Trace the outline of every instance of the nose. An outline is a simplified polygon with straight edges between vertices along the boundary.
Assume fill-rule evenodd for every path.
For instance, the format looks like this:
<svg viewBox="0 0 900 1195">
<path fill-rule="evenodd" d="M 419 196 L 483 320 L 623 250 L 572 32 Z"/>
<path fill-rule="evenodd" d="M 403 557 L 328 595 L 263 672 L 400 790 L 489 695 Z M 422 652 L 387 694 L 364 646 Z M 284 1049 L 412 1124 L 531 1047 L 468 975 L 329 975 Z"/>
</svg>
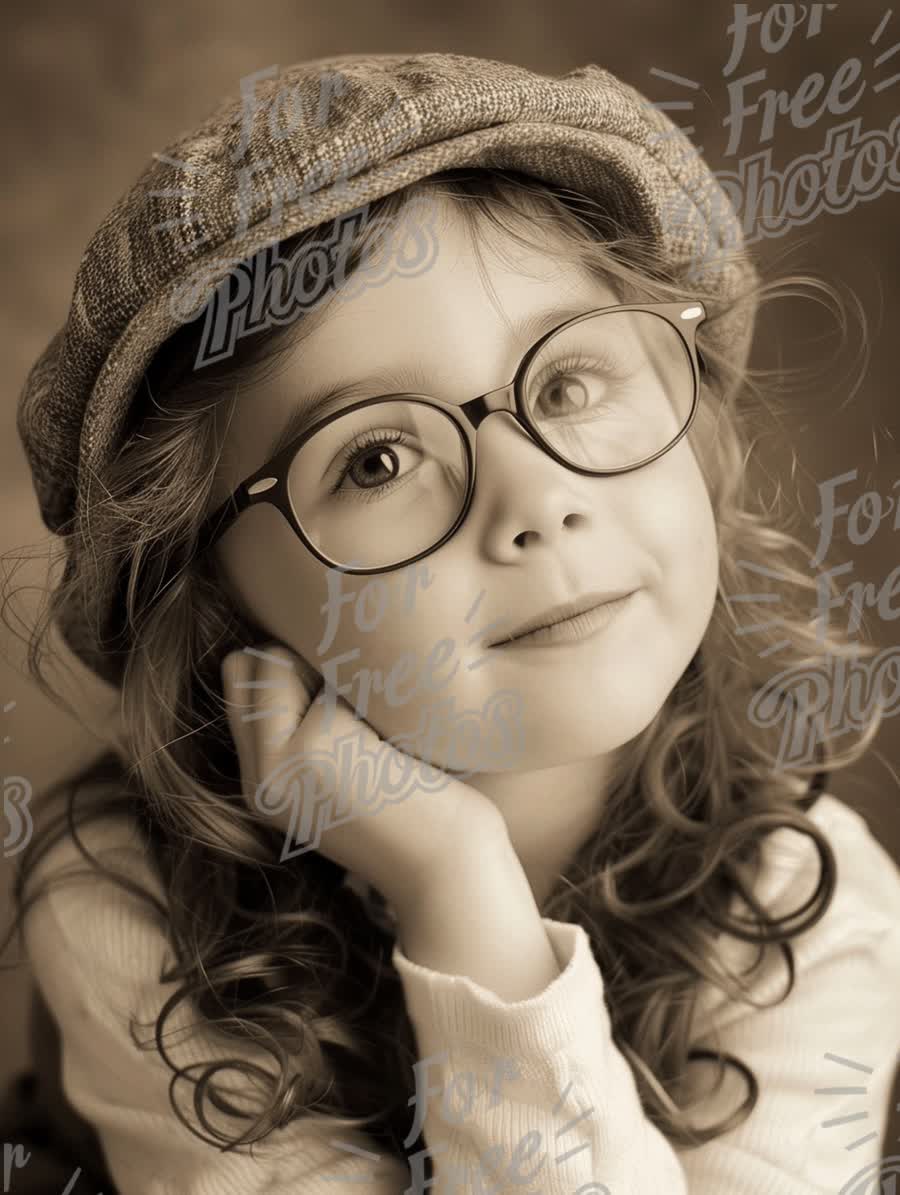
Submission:
<svg viewBox="0 0 900 1195">
<path fill-rule="evenodd" d="M 486 553 L 494 559 L 512 561 L 528 546 L 552 549 L 560 545 L 560 540 L 575 531 L 589 527 L 594 513 L 585 486 L 588 479 L 554 460 L 526 431 L 509 411 L 495 411 L 482 421 L 477 433 L 474 490 L 468 519 L 473 521 Z"/>
</svg>

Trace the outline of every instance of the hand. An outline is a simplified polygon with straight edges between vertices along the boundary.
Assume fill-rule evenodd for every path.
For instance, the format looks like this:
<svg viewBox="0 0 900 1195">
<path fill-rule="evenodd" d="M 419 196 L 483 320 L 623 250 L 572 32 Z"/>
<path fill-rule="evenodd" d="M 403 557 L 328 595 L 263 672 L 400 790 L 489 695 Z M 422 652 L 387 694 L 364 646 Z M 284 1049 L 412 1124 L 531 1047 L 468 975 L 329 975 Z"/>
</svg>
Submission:
<svg viewBox="0 0 900 1195">
<path fill-rule="evenodd" d="M 298 825 L 314 826 L 326 810 L 325 827 L 314 849 L 374 885 L 394 907 L 407 902 L 436 874 L 445 877 L 474 841 L 483 847 L 485 837 L 501 843 L 507 832 L 502 814 L 484 795 L 430 763 L 424 763 L 387 742 L 338 695 L 331 710 L 313 700 L 322 687 L 322 678 L 307 662 L 283 645 L 271 644 L 259 654 L 245 651 L 232 652 L 222 663 L 223 690 L 230 726 L 237 750 L 244 798 L 253 810 L 295 837 Z M 334 742 L 353 735 L 352 758 L 369 752 L 380 763 L 366 772 L 358 794 L 348 791 L 353 769 L 339 767 Z M 384 775 L 395 778 L 398 774 L 407 778 L 391 796 L 384 787 Z M 349 812 L 350 816 L 343 824 L 328 824 Z"/>
</svg>

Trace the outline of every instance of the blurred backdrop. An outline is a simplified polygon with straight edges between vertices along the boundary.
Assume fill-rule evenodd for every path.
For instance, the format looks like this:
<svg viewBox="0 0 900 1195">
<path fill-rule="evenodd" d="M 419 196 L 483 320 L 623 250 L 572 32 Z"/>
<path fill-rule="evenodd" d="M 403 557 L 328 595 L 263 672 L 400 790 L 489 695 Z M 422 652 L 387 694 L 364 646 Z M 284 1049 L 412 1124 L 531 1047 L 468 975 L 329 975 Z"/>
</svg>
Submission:
<svg viewBox="0 0 900 1195">
<path fill-rule="evenodd" d="M 49 547 L 14 424 L 17 399 L 28 368 L 64 319 L 80 254 L 100 221 L 149 160 L 180 132 L 194 126 L 225 92 L 237 92 L 241 78 L 261 68 L 339 53 L 443 51 L 509 60 L 554 75 L 593 61 L 633 84 L 690 132 L 716 171 L 728 171 L 747 194 L 761 168 L 791 177 L 795 205 L 827 191 L 814 172 L 796 179 L 798 157 L 844 153 L 838 191 L 847 193 L 801 225 L 775 224 L 754 246 L 764 272 L 814 272 L 855 293 L 867 320 L 870 357 L 860 380 L 860 329 L 851 325 L 843 349 L 834 320 L 810 301 L 781 300 L 761 319 L 753 363 L 761 368 L 785 368 L 838 357 L 813 386 L 795 391 L 760 447 L 761 486 L 773 492 L 780 484 L 794 513 L 791 529 L 815 547 L 821 483 L 856 469 L 857 474 L 836 492 L 839 503 L 872 491 L 887 500 L 900 476 L 896 325 L 900 314 L 900 230 L 896 192 L 882 148 L 896 136 L 900 73 L 900 16 L 874 0 L 755 8 L 729 32 L 747 6 L 700 0 L 687 5 L 664 0 L 499 0 L 446 4 L 331 0 L 327 6 L 275 0 L 180 0 L 179 4 L 148 5 L 132 0 L 6 0 L 7 74 L 0 82 L 8 186 L 0 198 L 6 282 L 1 296 L 4 360 L 0 472 L 3 488 L 2 553 L 25 545 Z M 84 713 L 85 726 L 68 719 L 21 676 L 23 648 L 4 626 L 0 684 L 0 742 L 4 774 L 25 777 L 37 792 L 103 750 L 103 733 L 116 697 L 68 656 L 75 678 L 65 690 Z M 900 858 L 900 718 L 887 719 L 866 760 L 832 780 L 830 790 L 861 811 L 894 858 Z M 900 558 L 900 534 L 891 515 L 864 544 L 849 542 L 846 518 L 837 521 L 828 564 L 853 562 L 841 585 L 860 580 L 882 590 Z M 26 972 L 0 974 L 0 1083 L 25 1064 Z M 865 620 L 870 637 L 886 649 L 898 642 L 900 598 L 884 592 L 881 613 L 873 609 Z M 32 586 L 4 617 L 26 620 L 48 575 L 41 558 L 16 575 L 15 587 Z M 0 857 L 0 924 L 7 930 L 13 859 Z M 885 1152 L 899 1152 L 895 1118 Z M 892 1059 L 866 1058 L 870 1067 L 892 1066 Z"/>
</svg>

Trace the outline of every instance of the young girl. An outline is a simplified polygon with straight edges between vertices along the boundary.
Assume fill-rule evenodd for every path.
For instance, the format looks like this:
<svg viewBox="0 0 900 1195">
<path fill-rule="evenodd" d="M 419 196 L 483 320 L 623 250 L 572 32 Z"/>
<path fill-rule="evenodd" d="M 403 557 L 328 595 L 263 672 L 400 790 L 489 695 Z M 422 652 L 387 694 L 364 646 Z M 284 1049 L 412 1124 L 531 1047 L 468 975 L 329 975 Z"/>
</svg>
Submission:
<svg viewBox="0 0 900 1195">
<path fill-rule="evenodd" d="M 745 362 L 759 286 L 707 168 L 639 94 L 592 65 L 556 80 L 498 62 L 431 54 L 341 58 L 251 76 L 252 87 L 160 157 L 99 230 L 80 269 L 68 324 L 30 375 L 18 422 L 48 527 L 64 533 L 68 567 L 47 615 L 84 662 L 120 689 L 120 721 L 99 764 L 40 799 L 16 894 L 37 990 L 35 1032 L 58 1033 L 58 1054 L 30 1077 L 53 1107 L 43 1127 L 88 1190 L 140 1194 L 543 1191 L 546 1195 L 631 1195 L 653 1191 L 785 1195 L 832 1191 L 877 1169 L 900 1026 L 900 879 L 861 817 L 826 792 L 816 721 L 783 684 L 778 717 L 760 717 L 753 693 L 792 666 L 816 667 L 853 649 L 813 623 L 801 543 L 771 527 L 745 482 L 754 394 Z M 878 728 L 876 715 L 856 743 L 830 755 L 831 770 L 856 761 Z M 786 764 L 777 740 L 786 716 L 794 739 L 816 747 Z M 23 1144 L 10 1189 L 28 1189 Z"/>
</svg>

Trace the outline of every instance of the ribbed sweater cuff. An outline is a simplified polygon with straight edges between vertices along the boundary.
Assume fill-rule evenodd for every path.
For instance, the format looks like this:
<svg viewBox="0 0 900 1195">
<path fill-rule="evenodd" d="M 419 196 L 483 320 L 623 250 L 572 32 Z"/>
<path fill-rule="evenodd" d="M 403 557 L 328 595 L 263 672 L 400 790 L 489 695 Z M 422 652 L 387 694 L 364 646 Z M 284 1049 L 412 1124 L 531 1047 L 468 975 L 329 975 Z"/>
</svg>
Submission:
<svg viewBox="0 0 900 1195">
<path fill-rule="evenodd" d="M 522 1001 L 507 1002 L 468 977 L 447 975 L 410 961 L 397 942 L 393 954 L 393 963 L 401 977 L 408 1011 L 423 1052 L 433 1045 L 445 1047 L 464 1042 L 509 1056 L 554 1053 L 576 1041 L 583 1051 L 586 1038 L 605 1037 L 610 1031 L 602 978 L 592 954 L 587 934 L 580 925 L 541 919 L 560 967 L 560 974 L 540 993 Z"/>
</svg>

